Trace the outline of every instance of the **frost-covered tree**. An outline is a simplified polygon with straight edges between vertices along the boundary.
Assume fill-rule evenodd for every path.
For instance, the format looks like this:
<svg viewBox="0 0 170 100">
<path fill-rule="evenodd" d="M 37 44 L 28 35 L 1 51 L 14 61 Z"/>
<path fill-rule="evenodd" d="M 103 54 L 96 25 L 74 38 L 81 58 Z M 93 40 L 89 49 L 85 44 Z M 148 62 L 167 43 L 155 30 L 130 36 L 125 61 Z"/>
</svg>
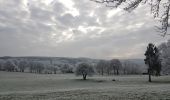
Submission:
<svg viewBox="0 0 170 100">
<path fill-rule="evenodd" d="M 78 65 L 76 69 L 75 73 L 77 76 L 82 75 L 83 76 L 83 80 L 86 80 L 87 75 L 90 76 L 92 76 L 94 74 L 94 70 L 92 66 L 86 63 L 82 63 Z"/>
<path fill-rule="evenodd" d="M 105 69 L 106 69 L 108 64 L 107 63 L 105 60 L 101 60 L 97 63 L 96 70 L 99 74 L 104 75 Z"/>
<path fill-rule="evenodd" d="M 54 74 L 57 74 L 58 66 L 54 66 L 52 67 Z"/>
<path fill-rule="evenodd" d="M 36 62 L 35 69 L 36 67 L 36 72 L 40 74 L 41 74 L 44 69 L 44 65 L 42 63 L 38 62 Z"/>
<path fill-rule="evenodd" d="M 110 61 L 110 66 L 113 70 L 115 75 L 119 75 L 119 71 L 122 66 L 121 61 L 120 63 L 119 59 L 113 59 L 111 60 Z M 111 69 L 110 68 L 110 70 L 111 70 Z"/>
<path fill-rule="evenodd" d="M 14 72 L 15 68 L 15 67 L 12 62 L 11 60 L 7 60 L 4 65 L 4 69 L 7 71 L 12 72 Z"/>
<path fill-rule="evenodd" d="M 19 60 L 15 59 L 13 59 L 11 63 L 15 66 L 15 71 L 18 72 L 19 70 L 18 65 L 19 67 Z"/>
<path fill-rule="evenodd" d="M 144 70 L 144 68 L 141 68 L 143 67 L 133 62 L 129 61 L 125 61 L 123 62 L 122 63 L 122 71 L 124 75 L 129 74 L 142 74 L 142 73 Z"/>
<path fill-rule="evenodd" d="M 66 64 L 64 64 L 64 65 L 60 67 L 60 71 L 63 73 L 73 73 L 73 69 L 70 65 Z"/>
<path fill-rule="evenodd" d="M 20 61 L 18 65 L 18 66 L 20 72 L 24 72 L 28 64 L 25 60 L 21 61 Z"/>
<path fill-rule="evenodd" d="M 35 72 L 35 63 L 33 61 L 29 61 L 28 63 L 28 67 L 30 72 L 31 73 Z"/>
<path fill-rule="evenodd" d="M 44 70 L 45 68 L 43 63 L 36 61 L 29 61 L 28 63 L 28 67 L 30 71 L 30 73 L 37 73 L 41 74 Z"/>
<path fill-rule="evenodd" d="M 145 53 L 146 58 L 144 60 L 146 65 L 147 63 L 148 67 L 148 71 L 149 77 L 149 82 L 151 82 L 151 75 L 160 75 L 161 65 L 161 61 L 159 56 L 159 54 L 160 56 L 159 51 L 156 46 L 151 43 L 149 43 L 147 49 Z"/>
<path fill-rule="evenodd" d="M 158 28 L 159 30 L 162 34 L 164 37 L 167 33 L 167 30 L 170 25 L 169 21 L 170 13 L 170 0 L 92 0 L 90 1 L 94 1 L 98 3 L 106 4 L 107 7 L 110 7 L 115 8 L 120 7 L 127 11 L 131 11 L 138 7 L 140 3 L 141 4 L 146 4 L 146 3 L 150 5 L 151 11 L 152 15 L 153 13 L 154 18 L 158 18 L 160 22 L 160 26 Z"/>
<path fill-rule="evenodd" d="M 165 74 L 170 74 L 170 40 L 166 42 L 159 45 L 159 47 L 158 47 L 161 54 L 162 64 L 162 73 Z"/>
</svg>

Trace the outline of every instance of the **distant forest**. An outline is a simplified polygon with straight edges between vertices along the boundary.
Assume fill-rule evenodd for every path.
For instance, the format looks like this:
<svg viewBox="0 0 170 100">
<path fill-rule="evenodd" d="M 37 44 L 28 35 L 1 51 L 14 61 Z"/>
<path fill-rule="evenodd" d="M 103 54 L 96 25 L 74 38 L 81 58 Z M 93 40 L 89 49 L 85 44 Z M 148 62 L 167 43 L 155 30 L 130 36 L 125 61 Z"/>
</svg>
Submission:
<svg viewBox="0 0 170 100">
<path fill-rule="evenodd" d="M 48 74 L 67 73 L 74 73 L 76 68 L 82 63 L 85 63 L 91 66 L 94 70 L 95 74 L 106 75 L 117 75 L 121 74 L 122 75 L 141 74 L 147 74 L 147 65 L 145 65 L 144 60 L 145 59 L 118 59 L 104 60 L 100 59 L 82 58 L 77 58 L 57 57 L 10 57 L 6 56 L 4 57 L 0 57 L 0 71 L 17 72 L 27 72 L 31 73 Z M 166 75 L 170 74 L 170 39 L 169 41 L 162 43 L 158 46 L 159 52 L 160 52 L 161 64 L 162 64 L 161 73 L 162 75 L 166 74 Z"/>
<path fill-rule="evenodd" d="M 91 65 L 95 71 L 95 74 L 105 75 L 109 75 L 130 74 L 139 74 L 146 73 L 146 67 L 144 63 L 143 59 L 136 59 L 122 60 L 118 59 L 106 60 L 95 59 L 85 58 L 75 58 L 57 57 L 9 57 L 5 56 L 7 57 L 0 57 L 0 69 L 1 71 L 16 72 L 27 72 L 31 73 L 48 74 L 67 73 L 74 73 L 77 66 L 82 63 L 86 63 Z"/>
</svg>

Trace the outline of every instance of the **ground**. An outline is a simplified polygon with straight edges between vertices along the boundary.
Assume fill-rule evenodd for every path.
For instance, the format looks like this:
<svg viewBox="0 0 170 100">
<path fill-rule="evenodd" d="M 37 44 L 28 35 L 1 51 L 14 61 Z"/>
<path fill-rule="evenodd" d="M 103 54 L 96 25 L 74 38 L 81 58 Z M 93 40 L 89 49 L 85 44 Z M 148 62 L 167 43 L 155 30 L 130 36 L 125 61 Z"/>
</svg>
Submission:
<svg viewBox="0 0 170 100">
<path fill-rule="evenodd" d="M 170 76 L 152 77 L 153 81 L 152 83 L 147 82 L 148 76 L 144 75 L 112 76 L 98 76 L 88 77 L 87 76 L 88 80 L 84 80 L 80 79 L 83 77 L 77 77 L 73 74 L 47 74 L 49 75 L 41 74 L 32 74 L 28 73 L 12 72 L 0 72 L 0 100 L 170 100 Z M 112 81 L 113 79 L 117 81 Z"/>
</svg>

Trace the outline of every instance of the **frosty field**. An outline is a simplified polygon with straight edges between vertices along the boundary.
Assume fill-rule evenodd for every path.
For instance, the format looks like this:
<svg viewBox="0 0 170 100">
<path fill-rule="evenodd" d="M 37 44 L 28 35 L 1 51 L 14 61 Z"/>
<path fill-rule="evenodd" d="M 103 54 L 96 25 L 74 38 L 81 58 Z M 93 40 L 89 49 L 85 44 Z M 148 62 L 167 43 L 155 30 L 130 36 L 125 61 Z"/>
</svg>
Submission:
<svg viewBox="0 0 170 100">
<path fill-rule="evenodd" d="M 77 77 L 73 74 L 32 74 L 28 73 L 8 72 L 0 72 L 0 100 L 161 100 L 170 100 L 170 76 L 152 77 L 153 82 L 151 83 L 148 82 L 148 76 L 142 75 L 116 76 L 98 76 L 88 77 L 88 80 L 84 81 L 80 79 L 83 77 Z M 112 81 L 112 79 L 114 79 L 117 81 Z"/>
</svg>

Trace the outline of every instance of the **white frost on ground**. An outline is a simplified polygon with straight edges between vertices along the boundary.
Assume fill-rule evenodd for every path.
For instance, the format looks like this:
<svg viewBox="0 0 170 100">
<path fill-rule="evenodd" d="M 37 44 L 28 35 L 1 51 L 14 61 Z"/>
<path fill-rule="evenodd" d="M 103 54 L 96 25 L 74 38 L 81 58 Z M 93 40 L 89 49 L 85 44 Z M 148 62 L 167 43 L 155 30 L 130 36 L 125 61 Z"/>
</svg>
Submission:
<svg viewBox="0 0 170 100">
<path fill-rule="evenodd" d="M 130 99 L 137 100 L 149 100 L 170 99 L 170 76 L 153 77 L 153 82 L 151 83 L 147 82 L 148 78 L 148 76 L 140 75 L 136 75 L 130 76 L 132 75 L 124 76 L 100 76 L 88 77 L 88 80 L 85 81 L 80 79 L 83 77 L 76 77 L 75 75 L 71 74 L 47 74 L 49 75 L 39 74 L 22 73 L 12 72 L 0 72 L 0 100 L 111 100 L 115 99 L 120 100 L 132 100 Z M 114 79 L 117 81 L 112 81 L 112 79 Z"/>
</svg>

